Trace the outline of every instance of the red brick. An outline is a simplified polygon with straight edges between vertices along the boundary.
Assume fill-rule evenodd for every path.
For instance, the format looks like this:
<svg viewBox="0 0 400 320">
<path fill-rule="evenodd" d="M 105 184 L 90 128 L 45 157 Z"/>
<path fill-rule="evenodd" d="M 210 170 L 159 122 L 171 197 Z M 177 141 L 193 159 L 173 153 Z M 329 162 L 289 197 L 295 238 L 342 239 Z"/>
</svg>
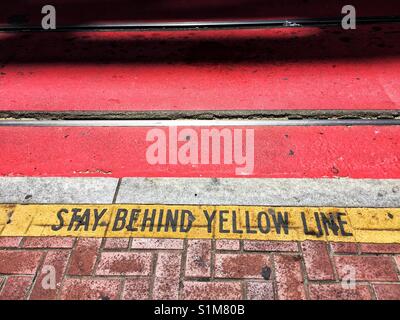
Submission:
<svg viewBox="0 0 400 320">
<path fill-rule="evenodd" d="M 122 299 L 127 300 L 145 300 L 149 299 L 149 292 L 150 288 L 149 281 L 148 279 L 129 279 L 131 280 L 126 280 L 122 296 Z"/>
<path fill-rule="evenodd" d="M 317 300 L 368 300 L 372 299 L 371 293 L 369 287 L 365 285 L 358 285 L 353 289 L 349 289 L 343 288 L 341 284 L 337 283 L 332 284 L 310 284 L 309 289 L 310 299 Z"/>
<path fill-rule="evenodd" d="M 350 267 L 355 268 L 355 273 L 356 280 L 363 281 L 398 281 L 398 277 L 392 261 L 391 257 L 381 256 L 334 256 L 336 266 L 340 279 L 348 275 L 349 271 L 346 269 Z"/>
<path fill-rule="evenodd" d="M 42 256 L 42 252 L 33 251 L 11 250 L 0 250 L 0 274 L 35 274 L 40 262 Z"/>
<path fill-rule="evenodd" d="M 186 300 L 238 300 L 242 299 L 242 290 L 240 282 L 202 282 L 188 281 L 184 282 L 184 286 L 182 292 L 182 298 Z"/>
<path fill-rule="evenodd" d="M 47 253 L 41 269 L 36 279 L 34 287 L 30 296 L 30 300 L 49 300 L 56 299 L 57 297 L 66 268 L 70 254 L 70 251 L 61 250 L 56 251 L 50 251 Z M 54 289 L 50 288 L 44 288 L 42 284 L 45 277 L 49 275 L 49 269 L 45 269 L 44 266 L 49 266 L 54 267 L 55 275 L 55 281 L 56 285 Z"/>
<path fill-rule="evenodd" d="M 400 244 L 361 244 L 360 247 L 360 251 L 363 253 L 389 253 L 387 254 L 394 253 L 400 253 Z"/>
<path fill-rule="evenodd" d="M 240 249 L 240 241 L 238 240 L 216 240 L 216 250 L 230 250 L 235 251 Z"/>
<path fill-rule="evenodd" d="M 244 241 L 244 250 L 247 251 L 256 251 L 277 252 L 297 252 L 298 250 L 298 246 L 296 242 L 273 241 Z"/>
<path fill-rule="evenodd" d="M 380 300 L 400 300 L 400 284 L 375 284 L 374 287 L 377 297 Z"/>
<path fill-rule="evenodd" d="M 93 271 L 96 261 L 101 243 L 101 239 L 84 238 L 80 238 L 77 242 L 76 246 L 72 253 L 70 266 L 69 266 L 67 274 L 71 275 L 91 275 Z"/>
<path fill-rule="evenodd" d="M 107 249 L 127 249 L 129 246 L 129 238 L 109 238 L 105 240 L 104 248 Z"/>
<path fill-rule="evenodd" d="M 63 237 L 28 237 L 24 239 L 22 247 L 26 248 L 72 248 L 74 244 L 75 240 L 75 238 Z"/>
<path fill-rule="evenodd" d="M 22 239 L 22 237 L 0 237 L 0 248 L 17 248 L 19 245 Z"/>
<path fill-rule="evenodd" d="M 358 245 L 355 243 L 332 243 L 330 244 L 332 252 L 337 253 L 357 253 L 358 251 Z"/>
<path fill-rule="evenodd" d="M 274 259 L 275 270 L 277 291 L 277 295 L 278 299 L 283 300 L 301 300 L 306 298 L 304 287 L 304 281 L 302 273 L 301 262 L 301 257 L 297 256 L 277 255 Z"/>
<path fill-rule="evenodd" d="M 188 244 L 185 275 L 188 277 L 210 277 L 211 275 L 211 240 L 189 240 Z"/>
<path fill-rule="evenodd" d="M 119 298 L 118 296 L 121 284 L 120 280 L 98 279 L 65 279 L 61 291 L 61 299 L 64 300 L 114 300 Z"/>
<path fill-rule="evenodd" d="M 33 280 L 33 276 L 10 276 L 5 283 L 3 288 L 0 294 L 0 300 L 23 300 L 25 299 Z"/>
<path fill-rule="evenodd" d="M 301 244 L 305 265 L 309 281 L 310 280 L 334 280 L 335 278 L 334 271 L 332 266 L 327 248 L 326 242 L 320 242 L 306 241 Z"/>
<path fill-rule="evenodd" d="M 163 252 L 158 254 L 154 283 L 153 294 L 153 299 L 160 300 L 165 300 L 178 299 L 179 287 L 179 282 L 181 266 L 181 262 L 182 258 L 180 253 L 171 253 Z"/>
<path fill-rule="evenodd" d="M 136 249 L 163 249 L 174 250 L 174 249 L 178 250 L 183 249 L 183 240 L 181 239 L 148 239 L 144 238 L 142 239 L 132 239 L 132 243 L 131 248 Z"/>
<path fill-rule="evenodd" d="M 400 273 L 400 256 L 397 256 L 394 258 L 397 265 L 398 270 Z"/>
<path fill-rule="evenodd" d="M 218 278 L 240 279 L 244 278 L 253 279 L 262 279 L 269 280 L 272 272 L 271 265 L 270 257 L 265 254 L 217 254 L 215 258 L 215 276 Z"/>
<path fill-rule="evenodd" d="M 134 276 L 139 275 L 149 275 L 151 271 L 152 259 L 152 254 L 150 253 L 117 252 L 103 252 L 101 256 L 96 272 L 97 275 L 130 275 Z"/>
<path fill-rule="evenodd" d="M 271 282 L 248 282 L 247 285 L 247 299 L 250 300 L 274 300 L 274 294 L 273 283 Z"/>
</svg>

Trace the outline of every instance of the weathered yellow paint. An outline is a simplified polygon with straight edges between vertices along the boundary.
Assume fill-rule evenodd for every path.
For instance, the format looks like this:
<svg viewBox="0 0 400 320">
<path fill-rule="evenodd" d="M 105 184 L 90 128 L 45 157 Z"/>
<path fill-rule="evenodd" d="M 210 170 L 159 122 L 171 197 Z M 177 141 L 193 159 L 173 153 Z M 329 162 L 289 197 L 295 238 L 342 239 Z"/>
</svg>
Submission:
<svg viewBox="0 0 400 320">
<path fill-rule="evenodd" d="M 55 205 L 0 205 L 0 237 L 27 236 L 36 237 L 40 236 L 51 237 L 64 236 L 79 237 L 121 237 L 148 238 L 231 239 L 296 241 L 313 240 L 339 242 L 387 243 L 400 243 L 400 208 L 338 208 L 290 207 L 231 206 L 162 205 L 137 205 L 133 204 L 91 205 L 71 205 L 57 204 Z M 177 218 L 176 223 L 168 223 L 166 217 L 168 212 L 169 218 Z M 151 221 L 144 222 L 146 214 Z M 207 219 L 215 212 L 214 219 Z M 125 225 L 122 219 L 125 215 Z M 129 229 L 130 224 L 133 228 Z"/>
</svg>

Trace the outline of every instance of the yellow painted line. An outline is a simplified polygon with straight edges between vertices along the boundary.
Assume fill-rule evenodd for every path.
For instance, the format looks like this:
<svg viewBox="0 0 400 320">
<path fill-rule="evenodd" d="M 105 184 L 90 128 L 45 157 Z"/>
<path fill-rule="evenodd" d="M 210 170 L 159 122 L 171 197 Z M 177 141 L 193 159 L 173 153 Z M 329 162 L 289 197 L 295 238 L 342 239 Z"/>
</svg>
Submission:
<svg viewBox="0 0 400 320">
<path fill-rule="evenodd" d="M 339 242 L 388 243 L 400 243 L 400 208 L 353 208 L 279 207 L 241 206 L 158 205 L 115 204 L 111 205 L 60 205 L 0 205 L 0 237 L 26 236 L 35 237 L 55 237 L 59 236 L 82 237 L 100 237 L 115 238 L 122 237 L 145 238 L 231 239 L 295 241 L 313 240 Z"/>
</svg>

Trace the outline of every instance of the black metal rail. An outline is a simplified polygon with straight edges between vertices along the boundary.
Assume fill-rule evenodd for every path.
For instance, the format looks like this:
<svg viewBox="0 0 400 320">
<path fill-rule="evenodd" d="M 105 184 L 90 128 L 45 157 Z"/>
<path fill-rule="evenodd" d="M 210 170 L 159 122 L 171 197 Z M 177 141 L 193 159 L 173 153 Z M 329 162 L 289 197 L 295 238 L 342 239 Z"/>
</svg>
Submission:
<svg viewBox="0 0 400 320">
<path fill-rule="evenodd" d="M 41 26 L 27 25 L 18 25 L 6 24 L 0 25 L 0 32 L 54 32 L 83 31 L 116 31 L 120 30 L 127 31 L 166 30 L 186 30 L 209 29 L 240 29 L 290 27 L 337 26 L 341 26 L 341 18 L 336 19 L 328 18 L 322 18 L 320 19 L 299 19 L 277 20 L 249 20 L 227 21 L 197 21 L 175 22 L 143 22 L 121 23 L 96 24 L 64 25 L 57 26 L 57 30 L 44 30 Z M 389 16 L 385 17 L 361 17 L 357 18 L 357 24 L 363 24 L 392 23 L 400 23 L 400 16 Z"/>
</svg>

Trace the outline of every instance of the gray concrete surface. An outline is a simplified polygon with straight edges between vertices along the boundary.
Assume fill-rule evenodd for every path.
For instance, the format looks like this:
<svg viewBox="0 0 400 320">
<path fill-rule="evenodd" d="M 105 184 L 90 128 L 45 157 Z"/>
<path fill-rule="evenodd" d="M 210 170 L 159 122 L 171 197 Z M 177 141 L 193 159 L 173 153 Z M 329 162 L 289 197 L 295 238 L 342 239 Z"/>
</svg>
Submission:
<svg viewBox="0 0 400 320">
<path fill-rule="evenodd" d="M 229 179 L 189 178 L 127 178 L 122 180 L 116 201 L 118 203 L 157 203 L 180 204 L 201 204 L 220 205 L 229 204 L 246 205 L 297 206 L 334 206 L 357 207 L 400 207 L 400 180 L 313 179 L 253 179 L 233 178 Z"/>
<path fill-rule="evenodd" d="M 112 203 L 115 195 L 118 183 L 118 179 L 108 178 L 39 178 L 17 177 L 0 177 L 0 203 Z"/>
<path fill-rule="evenodd" d="M 116 203 L 165 204 L 255 205 L 284 206 L 320 206 L 365 207 L 400 207 L 400 180 L 332 179 L 262 179 L 226 178 L 221 179 L 199 178 L 123 178 L 118 188 L 118 179 L 110 178 L 26 178 L 0 177 L 0 203 L 112 203 L 116 195 Z"/>
</svg>

